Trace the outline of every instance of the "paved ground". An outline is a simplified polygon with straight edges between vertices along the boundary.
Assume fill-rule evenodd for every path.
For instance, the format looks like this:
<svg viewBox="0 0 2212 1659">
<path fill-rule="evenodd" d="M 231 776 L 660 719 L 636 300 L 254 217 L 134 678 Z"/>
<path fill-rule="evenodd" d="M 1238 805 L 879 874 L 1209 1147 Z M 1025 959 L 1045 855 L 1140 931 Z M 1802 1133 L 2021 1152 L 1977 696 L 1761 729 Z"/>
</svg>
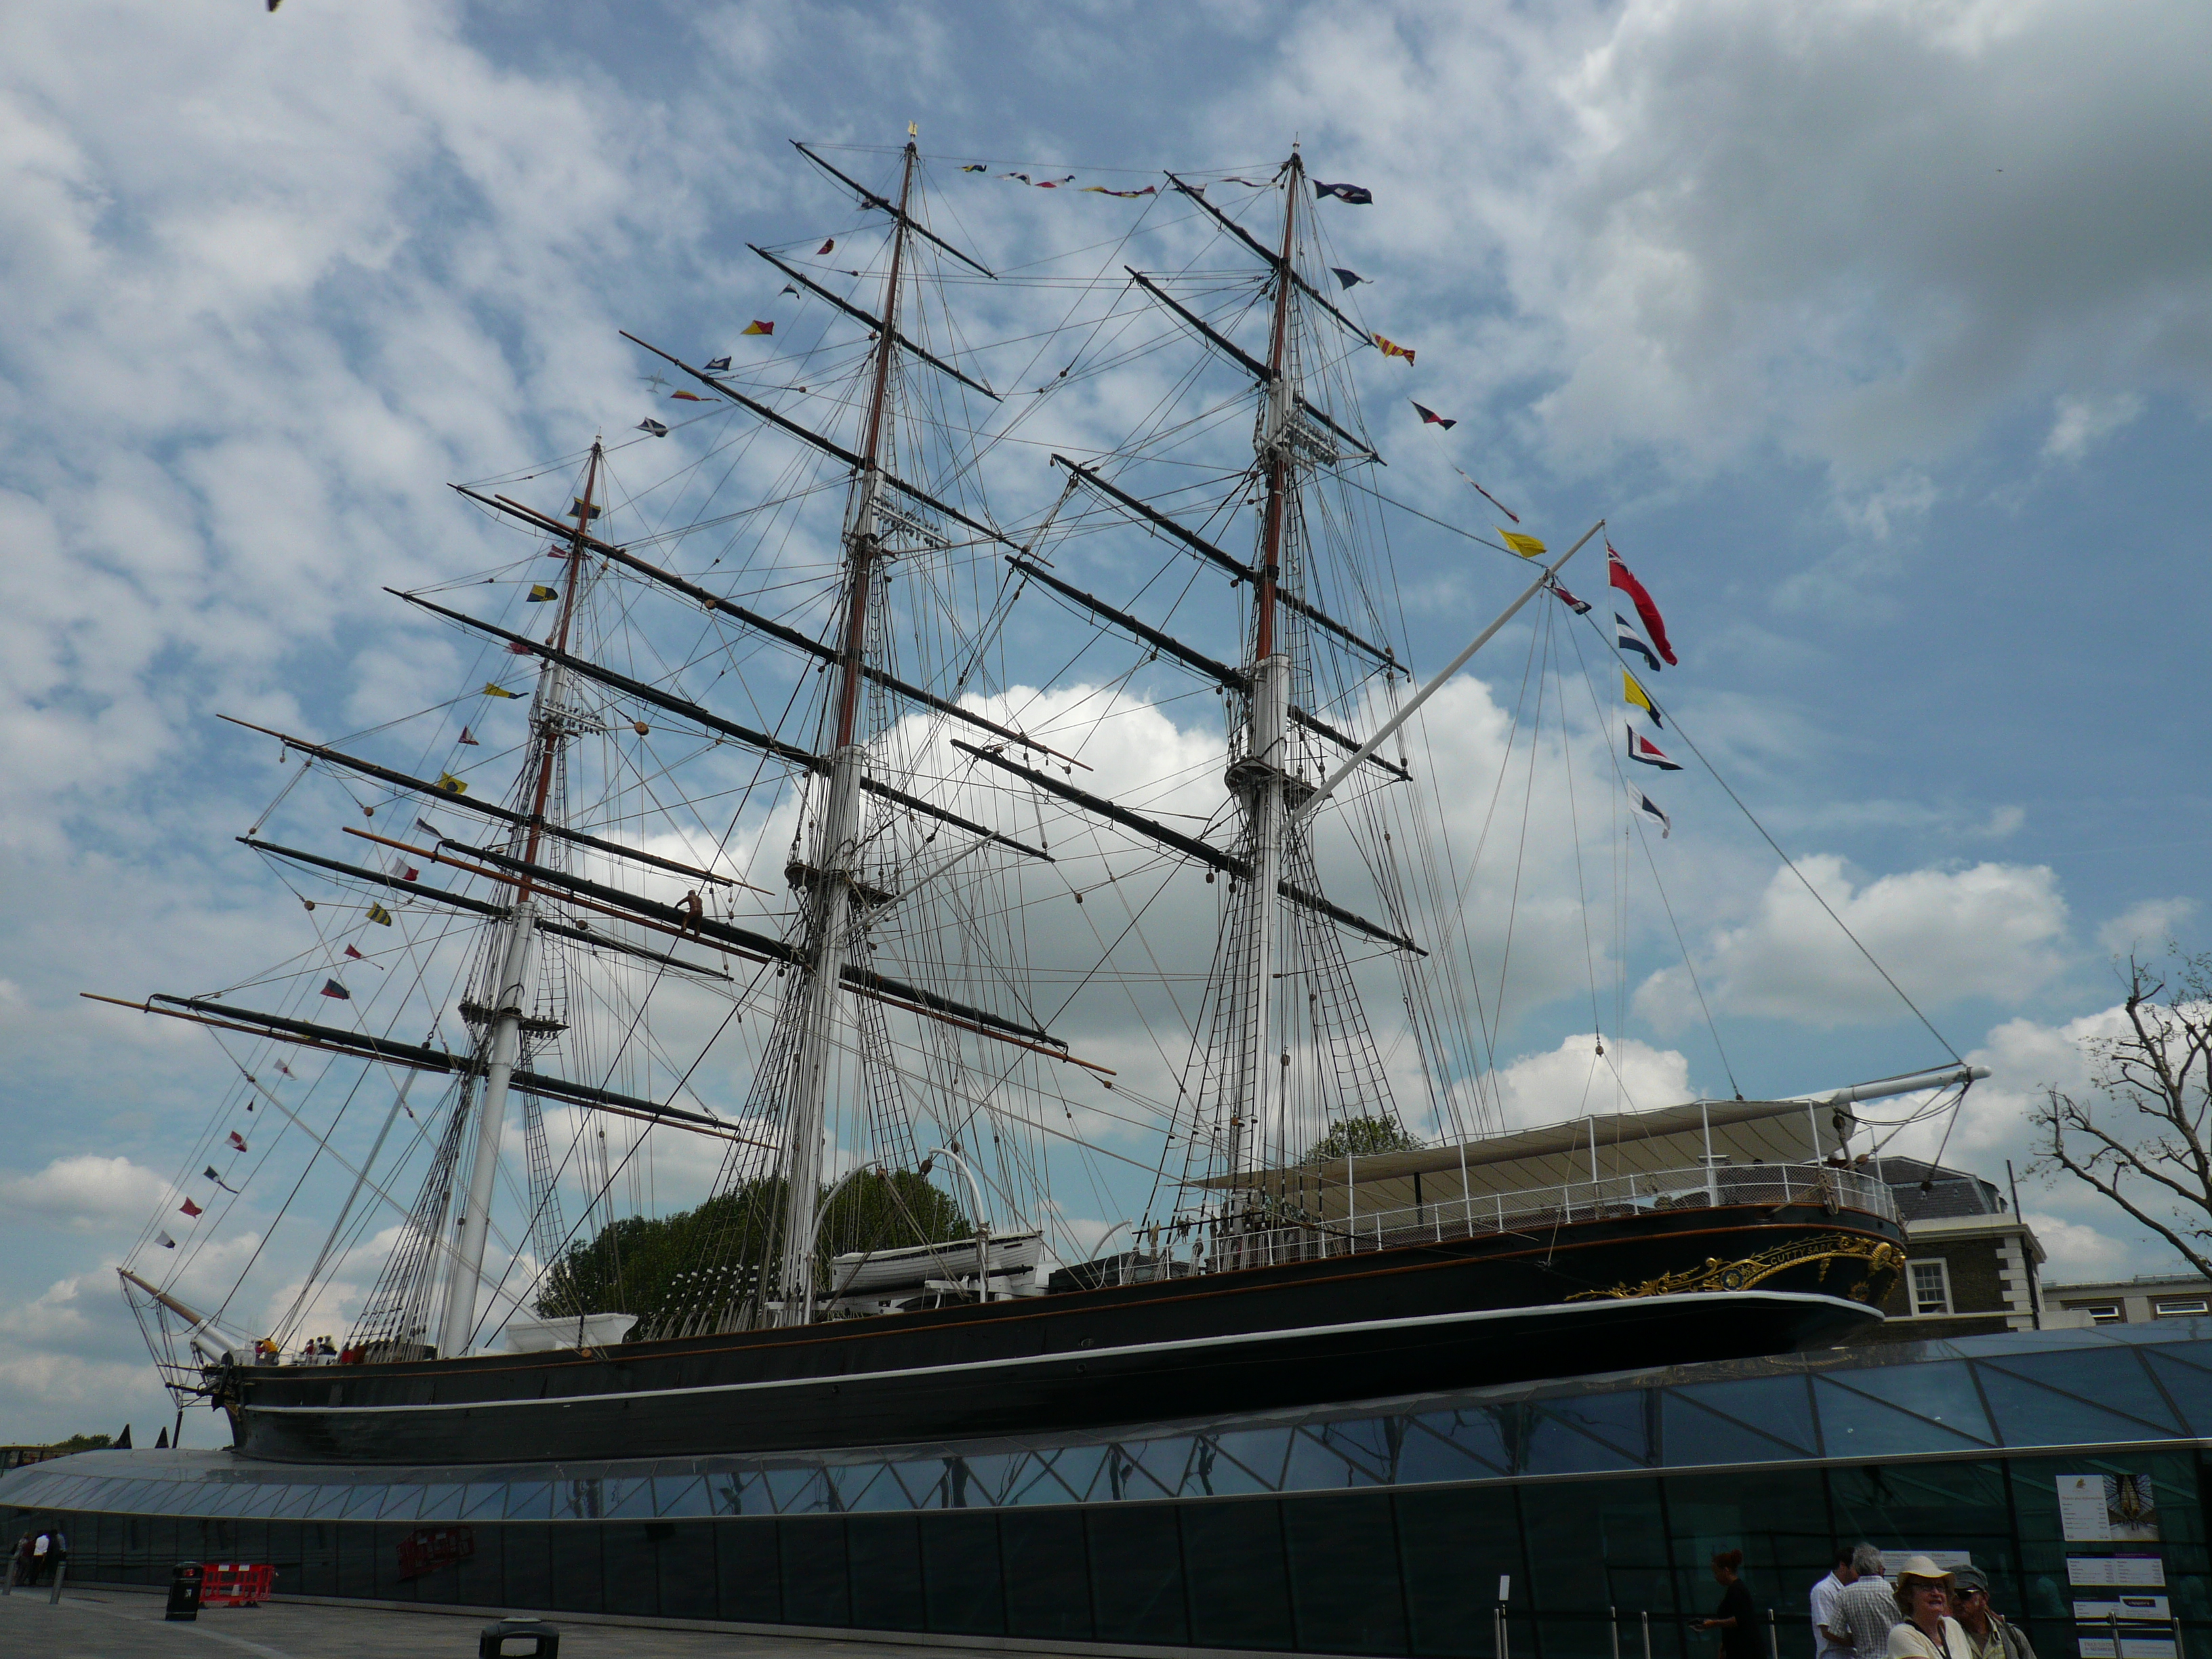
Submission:
<svg viewBox="0 0 2212 1659">
<path fill-rule="evenodd" d="M 266 1659 L 474 1659 L 484 1615 L 274 1603 L 259 1607 L 205 1609 L 193 1623 L 164 1621 L 165 1598 L 152 1593 L 99 1588 L 66 1590 L 59 1605 L 49 1605 L 47 1589 L 20 1591 L 0 1600 L 0 1659 L 233 1659 L 243 1654 Z M 561 1659 L 957 1659 L 962 1650 L 564 1622 L 557 1619 Z"/>
</svg>

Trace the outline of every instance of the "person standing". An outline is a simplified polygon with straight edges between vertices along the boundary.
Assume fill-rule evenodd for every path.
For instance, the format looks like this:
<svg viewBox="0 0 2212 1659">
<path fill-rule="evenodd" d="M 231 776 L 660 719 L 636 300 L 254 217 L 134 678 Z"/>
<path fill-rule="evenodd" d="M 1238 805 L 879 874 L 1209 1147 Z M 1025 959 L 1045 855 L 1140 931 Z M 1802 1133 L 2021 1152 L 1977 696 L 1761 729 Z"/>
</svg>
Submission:
<svg viewBox="0 0 2212 1659">
<path fill-rule="evenodd" d="M 1966 1635 L 1970 1659 L 2036 1659 L 2024 1633 L 1998 1613 L 1990 1604 L 1987 1578 L 1982 1570 L 1970 1565 L 1954 1571 L 1952 1613 Z"/>
<path fill-rule="evenodd" d="M 1720 1632 L 1720 1659 L 1759 1659 L 1756 1610 L 1747 1588 L 1742 1583 L 1740 1571 L 1744 1555 L 1741 1549 L 1716 1553 L 1711 1559 L 1712 1576 L 1723 1592 L 1715 1614 L 1700 1621 L 1698 1628 Z"/>
<path fill-rule="evenodd" d="M 1896 1574 L 1896 1601 L 1903 1618 L 1889 1632 L 1888 1659 L 1968 1659 L 1968 1642 L 1962 1626 L 1950 1614 L 1950 1596 L 1954 1578 L 1927 1556 L 1911 1556 Z"/>
<path fill-rule="evenodd" d="M 1837 1607 L 1843 1622 L 1842 1632 L 1849 1639 L 1853 1659 L 1887 1659 L 1890 1631 L 1899 1617 L 1893 1591 L 1884 1575 L 1881 1553 L 1871 1544 L 1861 1543 L 1853 1552 L 1854 1582 L 1837 1595 Z"/>
<path fill-rule="evenodd" d="M 1810 1621 L 1815 1645 L 1815 1659 L 1852 1659 L 1852 1644 L 1838 1609 L 1838 1600 L 1842 1590 L 1855 1582 L 1857 1575 L 1853 1564 L 1855 1552 L 1851 1546 L 1838 1544 L 1834 1550 L 1831 1571 L 1814 1586 L 1810 1593 Z"/>
<path fill-rule="evenodd" d="M 11 1582 L 15 1586 L 27 1586 L 30 1583 L 33 1564 L 33 1535 L 27 1529 L 21 1537 L 14 1553 L 10 1568 Z"/>
<path fill-rule="evenodd" d="M 52 1543 L 50 1534 L 42 1529 L 33 1540 L 31 1582 L 34 1585 L 42 1582 Z"/>
</svg>

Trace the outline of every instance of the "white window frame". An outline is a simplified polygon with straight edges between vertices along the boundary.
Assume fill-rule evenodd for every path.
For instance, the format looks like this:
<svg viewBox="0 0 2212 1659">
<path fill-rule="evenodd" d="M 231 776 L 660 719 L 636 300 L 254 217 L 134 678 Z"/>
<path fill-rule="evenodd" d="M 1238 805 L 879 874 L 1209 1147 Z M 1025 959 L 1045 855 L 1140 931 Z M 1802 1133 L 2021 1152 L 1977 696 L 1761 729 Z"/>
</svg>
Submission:
<svg viewBox="0 0 2212 1659">
<path fill-rule="evenodd" d="M 1942 1257 L 1909 1258 L 1906 1264 L 1906 1281 L 1911 1318 L 1932 1318 L 1953 1316 L 1955 1306 L 1949 1279 L 1948 1260 Z M 1922 1309 L 1918 1269 L 1931 1266 L 1936 1268 L 1941 1280 L 1942 1304 L 1939 1310 L 1927 1310 Z"/>
<path fill-rule="evenodd" d="M 2200 1296 L 2154 1299 L 2152 1310 L 2154 1318 L 2204 1316 L 2209 1311 L 2207 1297 Z"/>
<path fill-rule="evenodd" d="M 2079 1304 L 2079 1310 L 2087 1314 L 2094 1324 L 2125 1322 L 2124 1307 L 2120 1302 Z"/>
</svg>

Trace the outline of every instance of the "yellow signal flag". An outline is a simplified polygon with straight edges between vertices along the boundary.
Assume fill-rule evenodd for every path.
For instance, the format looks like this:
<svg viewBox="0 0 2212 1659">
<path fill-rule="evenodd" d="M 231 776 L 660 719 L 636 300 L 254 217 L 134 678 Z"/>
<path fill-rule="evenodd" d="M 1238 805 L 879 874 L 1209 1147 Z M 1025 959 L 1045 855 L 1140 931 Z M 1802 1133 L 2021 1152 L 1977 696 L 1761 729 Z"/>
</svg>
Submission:
<svg viewBox="0 0 2212 1659">
<path fill-rule="evenodd" d="M 393 925 L 392 915 L 380 904 L 373 902 L 368 908 L 367 918 L 369 921 L 377 925 L 388 927 Z"/>
<path fill-rule="evenodd" d="M 448 772 L 441 771 L 435 785 L 436 788 L 441 792 L 458 796 L 467 793 L 468 784 Z"/>
<path fill-rule="evenodd" d="M 1545 542 L 1534 536 L 1498 528 L 1498 533 L 1504 544 L 1514 552 L 1525 558 L 1536 558 L 1545 555 L 1547 550 Z"/>
<path fill-rule="evenodd" d="M 1623 670 L 1625 702 L 1629 705 L 1641 708 L 1650 716 L 1655 725 L 1663 726 L 1663 717 L 1645 690 L 1631 673 Z"/>
<path fill-rule="evenodd" d="M 497 698 L 508 699 L 517 699 L 520 694 L 493 683 L 488 681 L 483 687 L 482 695 Z"/>
<path fill-rule="evenodd" d="M 559 599 L 559 591 L 555 587 L 543 584 L 533 584 L 527 597 L 527 603 L 541 603 L 552 601 Z"/>
</svg>

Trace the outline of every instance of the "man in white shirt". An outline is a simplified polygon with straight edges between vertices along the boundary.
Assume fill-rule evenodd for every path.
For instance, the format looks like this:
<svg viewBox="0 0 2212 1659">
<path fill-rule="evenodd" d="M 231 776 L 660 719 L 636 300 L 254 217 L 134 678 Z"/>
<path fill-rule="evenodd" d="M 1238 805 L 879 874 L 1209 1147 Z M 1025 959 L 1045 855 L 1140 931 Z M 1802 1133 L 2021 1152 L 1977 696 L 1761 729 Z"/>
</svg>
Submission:
<svg viewBox="0 0 2212 1659">
<path fill-rule="evenodd" d="M 1855 1659 L 1887 1659 L 1890 1631 L 1902 1618 L 1893 1588 L 1885 1577 L 1881 1552 L 1869 1544 L 1860 1544 L 1853 1553 L 1856 1581 L 1837 1595 L 1837 1612 L 1843 1623 L 1838 1633 L 1848 1633 Z"/>
<path fill-rule="evenodd" d="M 1852 1564 L 1854 1551 L 1850 1545 L 1838 1545 L 1834 1551 L 1832 1571 L 1815 1584 L 1810 1593 L 1810 1620 L 1815 1643 L 1815 1659 L 1851 1659 L 1853 1649 L 1850 1635 L 1838 1610 L 1837 1599 L 1841 1590 L 1856 1581 L 1857 1574 Z"/>
</svg>

